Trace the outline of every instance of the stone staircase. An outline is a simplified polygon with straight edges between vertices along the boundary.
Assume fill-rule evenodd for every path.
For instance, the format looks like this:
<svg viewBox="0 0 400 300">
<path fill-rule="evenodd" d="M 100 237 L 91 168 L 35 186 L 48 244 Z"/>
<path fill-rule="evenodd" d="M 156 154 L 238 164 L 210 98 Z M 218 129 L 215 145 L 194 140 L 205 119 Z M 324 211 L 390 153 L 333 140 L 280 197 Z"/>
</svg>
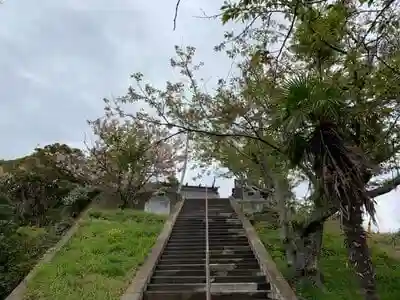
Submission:
<svg viewBox="0 0 400 300">
<path fill-rule="evenodd" d="M 211 299 L 216 300 L 228 299 L 233 300 L 270 299 L 270 285 L 261 270 L 251 248 L 242 225 L 233 210 L 228 199 L 217 198 L 208 200 L 209 252 L 209 269 L 206 268 L 206 238 L 205 199 L 190 199 L 186 200 L 176 220 L 169 239 L 149 281 L 146 286 L 143 299 L 152 300 L 201 300 L 206 299 L 206 275 L 209 271 Z"/>
</svg>

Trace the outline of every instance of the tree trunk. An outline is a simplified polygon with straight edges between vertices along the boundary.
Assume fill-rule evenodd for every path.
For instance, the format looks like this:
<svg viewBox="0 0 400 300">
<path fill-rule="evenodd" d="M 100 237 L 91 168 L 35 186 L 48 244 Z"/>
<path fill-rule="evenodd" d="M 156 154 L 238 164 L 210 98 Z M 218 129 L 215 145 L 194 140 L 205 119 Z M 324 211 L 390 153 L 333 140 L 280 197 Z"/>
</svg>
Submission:
<svg viewBox="0 0 400 300">
<path fill-rule="evenodd" d="M 121 189 L 118 189 L 117 193 L 121 201 L 121 204 L 119 206 L 120 209 L 124 209 L 128 208 L 129 204 L 129 198 L 126 192 Z"/>
<path fill-rule="evenodd" d="M 323 275 L 319 268 L 319 259 L 322 246 L 323 228 L 323 221 L 319 225 L 314 227 L 312 232 L 308 232 L 307 235 L 303 236 L 296 231 L 292 244 L 294 245 L 294 250 L 292 247 L 293 264 L 291 267 L 291 276 L 290 280 L 292 283 L 300 281 L 307 278 L 311 280 L 314 284 L 320 288 L 323 288 Z"/>
<path fill-rule="evenodd" d="M 379 298 L 376 287 L 375 274 L 374 268 L 371 259 L 371 257 L 367 242 L 366 233 L 362 226 L 362 209 L 361 205 L 353 205 L 349 210 L 349 212 L 343 216 L 342 220 L 343 228 L 345 235 L 345 242 L 348 249 L 349 262 L 353 267 L 359 279 L 361 287 L 365 300 L 379 300 Z"/>
<path fill-rule="evenodd" d="M 319 260 L 322 246 L 324 223 L 328 218 L 338 211 L 336 207 L 332 205 L 325 206 L 320 204 L 320 206 L 316 206 L 307 220 L 302 227 L 298 229 L 296 233 L 298 237 L 296 241 L 297 247 L 302 254 L 297 255 L 296 260 L 298 259 L 297 266 L 305 266 L 296 273 L 305 274 L 309 274 L 312 278 L 315 284 L 322 287 L 323 279 L 323 275 L 319 267 Z M 318 193 L 314 191 L 313 202 L 319 203 L 315 198 L 322 196 Z M 304 258 L 305 262 L 301 262 L 303 256 Z"/>
<path fill-rule="evenodd" d="M 322 287 L 323 281 L 318 262 L 322 245 L 323 227 L 324 219 L 314 224 L 307 230 L 301 229 L 292 232 L 289 220 L 289 215 L 287 203 L 287 187 L 284 182 L 274 177 L 275 198 L 277 202 L 279 211 L 280 219 L 281 240 L 285 251 L 286 261 L 288 266 L 291 271 L 291 276 L 290 280 L 292 284 L 305 278 L 311 279 L 318 287 Z M 315 208 L 319 212 L 323 208 Z M 312 216 L 318 213 L 313 212 Z M 305 226 L 309 226 L 308 222 Z"/>
<path fill-rule="evenodd" d="M 323 284 L 322 272 L 319 268 L 319 262 L 322 245 L 324 224 L 322 222 L 316 226 L 315 232 L 311 233 L 306 240 L 308 245 L 308 255 L 306 256 L 305 275 L 311 279 L 318 287 L 322 288 Z"/>
<path fill-rule="evenodd" d="M 291 242 L 288 211 L 286 195 L 287 191 L 282 181 L 276 178 L 273 178 L 273 183 L 275 190 L 275 200 L 276 200 L 279 212 L 280 230 L 280 237 L 283 245 L 288 266 L 292 266 L 295 262 L 295 258 L 294 246 Z"/>
</svg>

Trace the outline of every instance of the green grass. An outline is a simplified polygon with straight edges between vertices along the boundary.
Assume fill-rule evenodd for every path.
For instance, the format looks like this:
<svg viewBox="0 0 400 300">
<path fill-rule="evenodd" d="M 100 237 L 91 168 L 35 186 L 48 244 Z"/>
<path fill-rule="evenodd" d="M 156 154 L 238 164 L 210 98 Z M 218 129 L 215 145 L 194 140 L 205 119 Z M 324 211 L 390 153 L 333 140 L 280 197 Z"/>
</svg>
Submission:
<svg viewBox="0 0 400 300">
<path fill-rule="evenodd" d="M 339 231 L 328 225 L 324 236 L 322 253 L 320 262 L 325 278 L 325 283 L 326 291 L 323 291 L 309 284 L 305 284 L 296 286 L 296 293 L 306 299 L 311 300 L 359 300 L 363 299 L 359 292 L 360 291 L 357 279 L 353 271 L 347 265 L 347 251 L 344 246 L 342 237 Z M 371 242 L 373 261 L 376 269 L 378 289 L 382 300 L 393 300 L 400 299 L 400 290 L 398 285 L 400 276 L 400 260 L 398 255 L 390 249 L 381 244 L 373 237 Z M 278 231 L 271 228 L 266 228 L 260 224 L 255 225 L 261 239 L 280 270 L 283 274 L 287 273 L 286 264 L 284 260 L 284 254 L 279 237 Z"/>
<path fill-rule="evenodd" d="M 107 211 L 91 210 L 82 222 L 78 231 L 63 249 L 61 249 L 50 263 L 42 265 L 38 273 L 29 284 L 24 300 L 65 300 L 69 299 L 104 300 L 119 299 L 129 284 L 137 269 L 144 261 L 162 228 L 166 217 L 130 210 L 119 210 Z"/>
</svg>

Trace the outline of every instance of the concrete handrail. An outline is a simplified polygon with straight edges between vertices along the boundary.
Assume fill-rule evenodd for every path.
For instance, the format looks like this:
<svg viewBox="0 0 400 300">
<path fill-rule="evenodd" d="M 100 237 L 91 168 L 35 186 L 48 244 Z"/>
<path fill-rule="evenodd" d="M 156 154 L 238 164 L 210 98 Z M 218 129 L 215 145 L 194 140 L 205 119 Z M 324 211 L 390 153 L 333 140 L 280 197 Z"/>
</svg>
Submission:
<svg viewBox="0 0 400 300">
<path fill-rule="evenodd" d="M 278 269 L 274 261 L 265 248 L 258 235 L 254 228 L 249 221 L 245 216 L 238 205 L 232 197 L 229 197 L 230 203 L 241 222 L 245 231 L 253 252 L 255 255 L 262 271 L 270 283 L 271 285 L 271 290 L 275 299 L 280 300 L 299 300 L 286 280 Z"/>
</svg>

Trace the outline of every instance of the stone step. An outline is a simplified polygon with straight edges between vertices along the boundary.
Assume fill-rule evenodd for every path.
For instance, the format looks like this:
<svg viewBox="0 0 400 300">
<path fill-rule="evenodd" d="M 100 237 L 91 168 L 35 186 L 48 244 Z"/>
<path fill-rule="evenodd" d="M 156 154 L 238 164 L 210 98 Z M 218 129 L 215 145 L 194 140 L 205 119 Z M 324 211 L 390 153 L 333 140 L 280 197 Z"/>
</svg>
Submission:
<svg viewBox="0 0 400 300">
<path fill-rule="evenodd" d="M 195 249 L 204 249 L 206 248 L 206 244 L 202 242 L 197 243 L 193 241 L 191 242 L 179 243 L 169 242 L 166 247 L 166 251 L 173 250 Z M 249 247 L 248 242 L 236 243 L 238 242 L 228 241 L 230 242 L 225 241 L 215 242 L 214 241 L 209 243 L 209 251 L 222 249 L 220 247 L 227 246 Z"/>
<path fill-rule="evenodd" d="M 205 268 L 204 268 L 200 270 L 161 270 L 155 269 L 153 276 L 158 276 L 162 277 L 169 276 L 179 276 L 183 277 L 192 276 L 197 276 L 206 277 Z M 210 270 L 210 276 L 256 276 L 254 277 L 260 276 L 264 276 L 260 269 L 256 268 L 257 269 L 235 269 L 228 271 Z"/>
<path fill-rule="evenodd" d="M 240 225 L 234 226 L 227 224 L 228 225 L 220 226 L 209 226 L 209 233 L 217 231 L 224 231 L 226 232 L 239 230 L 243 230 L 243 227 Z M 175 233 L 177 232 L 182 233 L 180 232 L 186 233 L 205 232 L 206 227 L 193 227 L 191 226 L 188 228 L 184 226 L 180 227 L 176 226 L 178 227 L 174 227 L 173 231 L 170 231 Z"/>
<path fill-rule="evenodd" d="M 219 240 L 220 241 L 215 240 L 211 240 L 209 243 L 210 250 L 213 246 L 236 246 L 247 246 L 248 244 L 248 240 L 244 241 L 226 240 L 223 241 Z M 187 240 L 189 241 L 179 242 L 170 241 L 167 243 L 167 247 L 171 246 L 175 246 L 183 247 L 190 246 L 205 247 L 205 241 L 191 241 Z"/>
<path fill-rule="evenodd" d="M 217 208 L 213 209 L 209 209 L 208 215 L 211 216 L 226 217 L 230 217 L 234 216 L 237 217 L 237 214 L 233 211 L 229 209 L 223 208 Z M 187 217 L 194 217 L 205 218 L 206 213 L 204 209 L 199 210 L 191 210 L 183 211 L 183 213 L 178 216 L 178 218 Z"/>
<path fill-rule="evenodd" d="M 174 253 L 175 252 L 168 252 L 161 255 L 160 260 L 163 259 L 175 259 L 177 260 L 182 259 L 180 260 L 186 259 L 190 260 L 191 259 L 205 259 L 206 256 L 205 253 L 193 254 L 188 255 L 184 255 L 178 252 Z M 254 255 L 251 251 L 247 252 L 229 254 L 225 254 L 217 253 L 210 254 L 210 259 L 215 259 L 230 258 L 242 258 L 247 260 L 250 259 L 256 259 Z"/>
<path fill-rule="evenodd" d="M 217 209 L 231 209 L 232 211 L 232 206 L 231 208 L 230 204 L 216 204 L 208 203 L 208 207 L 210 208 Z M 205 201 L 204 203 L 200 203 L 197 205 L 187 206 L 183 206 L 183 209 L 189 210 L 192 209 L 200 210 L 200 209 L 204 210 L 206 206 Z"/>
<path fill-rule="evenodd" d="M 178 245 L 182 247 L 194 245 L 196 245 L 202 249 L 205 249 L 206 245 L 206 243 L 205 239 L 182 239 L 178 240 L 176 239 L 172 239 L 167 243 L 167 247 L 170 246 L 174 246 Z M 238 239 L 237 241 L 225 239 L 211 239 L 210 238 L 209 243 L 210 250 L 212 246 L 217 246 L 221 245 L 232 246 L 238 245 L 239 246 L 244 246 L 248 245 L 248 241 L 243 239 Z"/>
<path fill-rule="evenodd" d="M 212 245 L 214 246 L 208 250 L 213 251 L 233 250 L 237 250 L 241 249 L 244 250 L 251 249 L 250 244 L 245 244 L 247 245 Z M 178 251 L 185 250 L 183 251 L 197 250 L 201 249 L 205 251 L 205 246 L 204 248 L 200 248 L 196 245 L 186 245 L 185 248 L 180 247 L 182 246 L 177 245 L 167 245 L 164 250 L 165 251 Z"/>
<path fill-rule="evenodd" d="M 180 220 L 176 220 L 176 225 L 184 224 L 185 225 L 205 226 L 205 220 L 195 219 L 184 219 Z M 223 219 L 219 220 L 211 220 L 209 221 L 209 225 L 217 225 L 215 224 L 224 225 L 228 225 L 226 224 L 233 225 L 239 225 L 240 223 L 240 221 L 236 219 Z"/>
<path fill-rule="evenodd" d="M 212 213 L 209 213 L 209 217 L 208 215 L 209 220 L 220 221 L 218 220 L 233 219 L 238 219 L 237 215 L 235 215 L 230 212 L 216 212 Z M 177 218 L 177 220 L 190 220 L 201 221 L 205 221 L 205 213 L 202 213 L 198 214 L 184 214 Z"/>
<path fill-rule="evenodd" d="M 218 221 L 224 221 L 228 220 L 231 221 L 235 221 L 239 220 L 237 216 L 229 214 L 226 214 L 222 215 L 218 215 L 210 216 L 209 214 L 209 221 L 217 222 Z M 199 214 L 201 215 L 190 215 L 177 217 L 176 221 L 187 221 L 204 222 L 206 218 L 205 218 L 204 214 Z"/>
<path fill-rule="evenodd" d="M 208 214 L 210 215 L 208 216 L 214 215 L 218 215 L 222 214 L 222 216 L 237 215 L 232 209 L 221 207 L 217 207 L 219 208 L 210 208 Z M 187 216 L 199 216 L 204 217 L 205 215 L 205 211 L 204 209 L 196 210 L 191 209 L 192 210 L 181 211 L 182 214 L 178 216 L 180 217 Z"/>
<path fill-rule="evenodd" d="M 194 217 L 196 216 L 188 217 L 190 216 L 186 217 L 177 218 L 175 222 L 186 223 L 203 224 L 205 223 L 205 218 L 204 216 L 200 217 Z M 235 217 L 224 217 L 218 218 L 212 217 L 214 218 L 209 218 L 210 223 L 215 223 L 219 222 L 224 223 L 229 222 L 234 223 L 239 221 L 239 219 Z"/>
<path fill-rule="evenodd" d="M 237 235 L 239 234 L 233 235 L 229 235 L 217 234 L 219 235 L 215 235 L 209 236 L 209 241 L 218 240 L 225 240 L 223 241 L 229 240 L 244 241 L 248 241 L 247 236 L 243 235 Z M 184 235 L 186 236 L 171 236 L 168 241 L 185 241 L 189 240 L 200 241 L 206 241 L 206 237 L 204 236 L 188 236 Z"/>
<path fill-rule="evenodd" d="M 191 218 L 193 219 L 177 219 L 175 224 L 186 224 L 201 225 L 205 225 L 205 219 L 197 219 Z M 240 224 L 240 223 L 239 219 L 229 219 L 223 218 L 225 219 L 215 220 L 209 220 L 209 225 L 213 224 Z"/>
<path fill-rule="evenodd" d="M 212 229 L 214 228 L 209 228 L 209 236 L 214 235 L 218 235 L 241 234 L 245 234 L 243 228 L 233 228 L 229 227 L 231 228 L 218 228 Z M 206 231 L 205 228 L 198 228 L 200 229 L 192 230 L 182 230 L 178 229 L 171 232 L 171 236 L 174 235 L 183 235 L 200 236 L 205 236 Z"/>
<path fill-rule="evenodd" d="M 219 228 L 210 228 L 209 226 L 209 235 L 214 235 L 223 234 L 227 235 L 228 234 L 245 234 L 245 230 L 244 229 L 240 227 L 236 227 L 232 228 L 233 227 Z M 205 228 L 199 228 L 195 230 L 179 229 L 178 229 L 171 231 L 171 235 L 175 235 L 179 234 L 182 235 L 203 236 L 207 233 L 206 232 Z"/>
<path fill-rule="evenodd" d="M 239 222 L 235 223 L 223 222 L 210 222 L 208 227 L 211 228 L 216 229 L 220 228 L 223 229 L 233 228 L 234 229 L 239 228 L 243 228 L 242 224 Z M 187 229 L 192 229 L 206 228 L 205 223 L 199 223 L 197 224 L 193 222 L 183 222 L 181 223 L 175 224 L 175 225 L 173 229 L 184 229 L 189 230 Z"/>
<path fill-rule="evenodd" d="M 144 293 L 143 300 L 206 300 L 206 293 L 203 291 L 198 292 L 188 291 L 175 292 L 169 291 L 148 291 Z M 269 289 L 264 291 L 259 291 L 251 293 L 245 292 L 247 291 L 241 292 L 240 291 L 233 293 L 212 293 L 212 300 L 264 300 L 273 299 L 269 297 L 270 293 Z"/>
<path fill-rule="evenodd" d="M 230 227 L 228 228 L 209 228 L 209 235 L 223 234 L 227 235 L 228 234 L 244 234 L 244 229 L 240 227 L 236 227 L 234 228 Z M 171 232 L 171 236 L 174 235 L 190 235 L 197 236 L 195 235 L 204 236 L 206 232 L 205 228 L 201 228 L 201 229 L 194 230 L 180 229 L 176 229 L 172 231 Z"/>
<path fill-rule="evenodd" d="M 236 213 L 231 209 L 233 208 L 229 207 L 222 205 L 224 206 L 209 206 L 209 213 L 221 212 L 232 213 Z M 205 212 L 205 208 L 203 205 L 202 207 L 192 208 L 184 208 L 184 212 L 188 214 L 198 214 L 203 213 L 204 216 Z"/>
<path fill-rule="evenodd" d="M 206 252 L 205 250 L 197 250 L 189 251 L 182 249 L 184 250 L 178 251 L 164 251 L 162 255 L 165 256 L 179 256 L 192 257 L 205 256 Z M 253 252 L 250 247 L 246 250 L 235 250 L 237 251 L 231 250 L 217 250 L 211 251 L 209 252 L 210 256 L 218 256 L 222 255 L 224 256 L 229 255 L 246 256 L 250 255 L 254 255 Z"/>
<path fill-rule="evenodd" d="M 193 204 L 185 203 L 186 204 L 182 207 L 189 209 L 187 208 L 205 208 L 206 204 L 205 198 L 201 200 L 199 200 L 197 204 L 191 203 Z M 227 202 L 223 203 L 222 202 L 218 203 L 210 201 L 208 201 L 208 207 L 210 207 L 221 208 L 219 207 L 227 208 L 227 207 L 232 209 L 231 205 Z"/>
<path fill-rule="evenodd" d="M 230 210 L 216 209 L 210 209 L 208 214 L 209 218 L 215 218 L 219 219 L 226 218 L 237 218 L 238 216 L 236 213 Z M 184 212 L 177 217 L 177 219 L 187 218 L 191 218 L 195 217 L 201 219 L 205 219 L 205 211 L 187 211 L 189 212 Z"/>
<path fill-rule="evenodd" d="M 252 250 L 241 222 L 232 208 L 228 199 L 209 200 L 208 204 L 210 260 L 210 268 L 212 300 L 235 300 L 268 299 L 270 286 L 261 270 Z M 175 223 L 166 246 L 154 270 L 143 299 L 154 300 L 205 300 L 206 296 L 205 289 L 206 274 L 205 265 L 206 228 L 205 219 L 205 199 L 196 200 L 186 200 L 182 209 Z"/>
<path fill-rule="evenodd" d="M 209 241 L 212 242 L 218 241 L 237 242 L 248 242 L 248 240 L 246 236 L 238 236 L 232 237 L 220 235 L 216 236 L 209 237 Z M 184 237 L 175 237 L 177 236 L 169 238 L 168 242 L 184 242 L 188 241 L 205 242 L 207 238 L 203 237 L 188 237 L 190 236 Z"/>
<path fill-rule="evenodd" d="M 235 238 L 228 237 L 220 235 L 221 236 L 210 236 L 208 239 L 211 244 L 211 242 L 222 241 L 234 241 L 239 243 L 242 242 L 248 242 L 248 241 L 247 237 L 240 236 L 236 236 Z M 169 242 L 175 242 L 175 243 L 179 242 L 183 242 L 192 241 L 200 242 L 200 241 L 205 243 L 206 241 L 206 239 L 202 237 L 197 238 L 195 237 L 182 237 L 184 238 L 178 237 L 173 237 L 175 238 L 170 238 Z"/>
<path fill-rule="evenodd" d="M 215 234 L 216 232 L 227 233 L 244 233 L 245 231 L 243 227 L 236 226 L 234 227 L 230 226 L 228 227 L 216 227 L 210 228 L 209 226 L 209 234 Z M 171 232 L 171 234 L 175 234 L 179 233 L 181 234 L 204 235 L 206 231 L 205 232 L 205 228 L 200 230 L 188 230 L 184 228 L 174 228 Z"/>
<path fill-rule="evenodd" d="M 149 284 L 167 284 L 171 283 L 175 284 L 184 283 L 206 283 L 206 276 L 188 276 L 184 277 L 180 276 L 153 276 Z M 233 283 L 237 282 L 242 283 L 253 283 L 255 282 L 261 284 L 266 282 L 265 276 L 256 276 L 258 277 L 250 276 L 211 276 L 210 280 L 213 283 Z"/>
<path fill-rule="evenodd" d="M 214 236 L 224 236 L 229 238 L 233 238 L 237 236 L 245 235 L 245 233 L 242 229 L 238 229 L 235 231 L 229 231 L 226 229 L 224 230 L 215 230 L 217 231 L 210 230 L 209 233 L 209 237 Z M 170 237 L 175 236 L 189 236 L 203 238 L 206 234 L 205 230 L 199 230 L 196 232 L 172 232 L 170 236 Z"/>
<path fill-rule="evenodd" d="M 225 230 L 231 229 L 234 230 L 239 229 L 243 229 L 242 225 L 240 224 L 231 224 L 226 223 L 222 224 L 209 224 L 209 232 L 220 229 Z M 190 223 L 186 224 L 175 224 L 174 229 L 176 231 L 192 231 L 205 230 L 205 225 L 197 226 L 199 225 L 194 225 Z"/>
<path fill-rule="evenodd" d="M 213 234 L 218 231 L 224 233 L 244 233 L 245 231 L 243 227 L 241 226 L 230 226 L 228 227 L 221 227 L 219 230 L 218 227 L 213 227 L 211 231 L 209 231 L 209 234 Z M 171 234 L 190 234 L 195 235 L 197 234 L 201 235 L 205 234 L 205 228 L 202 230 L 193 230 L 191 231 L 184 228 L 174 228 L 171 232 Z"/>
<path fill-rule="evenodd" d="M 256 292 L 260 290 L 270 290 L 270 285 L 266 282 L 259 283 L 255 282 L 236 282 L 234 283 L 211 283 L 210 289 L 211 293 L 223 293 L 239 291 Z M 151 283 L 146 286 L 148 291 L 156 290 L 167 291 L 205 291 L 206 287 L 204 283 L 189 283 L 167 284 L 151 284 Z"/>
<path fill-rule="evenodd" d="M 240 257 L 236 256 L 234 257 L 228 257 L 230 258 L 221 257 L 215 258 L 217 257 L 210 257 L 209 262 L 210 260 L 210 263 L 228 264 L 232 263 L 237 264 L 247 264 L 256 263 L 258 266 L 258 262 L 254 256 L 248 257 Z M 162 257 L 158 262 L 160 265 L 165 264 L 172 264 L 170 265 L 179 264 L 205 264 L 205 256 L 204 258 L 200 257 L 192 257 L 188 258 L 186 257 L 178 258 Z"/>
<path fill-rule="evenodd" d="M 210 270 L 218 272 L 229 272 L 232 270 L 248 270 L 246 269 L 252 270 L 260 268 L 257 262 L 258 261 L 254 261 L 249 263 L 241 263 L 235 264 L 237 263 L 221 264 L 213 264 L 215 263 L 210 264 Z M 166 264 L 159 262 L 156 267 L 156 270 L 191 270 L 195 271 L 199 270 L 201 271 L 206 269 L 204 263 L 192 264 Z"/>
<path fill-rule="evenodd" d="M 209 232 L 209 237 L 217 237 L 230 238 L 230 239 L 242 236 L 246 236 L 244 231 L 242 232 L 234 232 L 222 231 L 220 232 Z M 170 239 L 175 238 L 183 238 L 187 237 L 196 238 L 205 238 L 207 234 L 200 232 L 196 232 L 198 233 L 173 233 L 170 235 Z"/>
<path fill-rule="evenodd" d="M 235 239 L 220 238 L 216 237 L 217 238 L 209 238 L 209 244 L 222 243 L 227 243 L 227 245 L 231 245 L 233 243 L 234 245 L 238 244 L 244 244 L 248 243 L 248 238 L 238 237 Z M 178 243 L 187 244 L 192 244 L 192 243 L 204 245 L 205 247 L 206 242 L 206 238 L 195 239 L 197 238 L 191 238 L 187 237 L 189 238 L 173 238 L 169 240 L 168 244 L 174 244 Z"/>
<path fill-rule="evenodd" d="M 231 226 L 223 228 L 224 227 L 214 228 L 210 228 L 209 226 L 209 235 L 224 234 L 234 234 L 239 233 L 243 234 L 245 230 L 241 227 L 229 227 Z M 171 231 L 171 235 L 175 234 L 188 235 L 205 235 L 207 229 L 203 228 L 191 229 L 179 229 L 177 228 L 173 231 Z"/>
<path fill-rule="evenodd" d="M 190 255 L 172 254 L 168 254 L 164 253 L 161 257 L 160 260 L 180 260 L 201 259 L 205 259 L 206 255 L 205 253 L 194 255 Z M 255 258 L 253 253 L 244 253 L 242 254 L 212 254 L 210 255 L 210 259 L 231 259 L 236 258 L 251 259 Z"/>
<path fill-rule="evenodd" d="M 239 220 L 237 216 L 233 215 L 226 216 L 227 212 L 223 214 L 217 214 L 209 215 L 209 221 L 216 222 L 225 222 L 227 219 L 230 222 Z M 205 218 L 204 214 L 200 215 L 190 215 L 182 216 L 177 218 L 176 221 L 191 221 L 199 223 L 203 222 L 204 223 L 206 218 Z"/>
</svg>

